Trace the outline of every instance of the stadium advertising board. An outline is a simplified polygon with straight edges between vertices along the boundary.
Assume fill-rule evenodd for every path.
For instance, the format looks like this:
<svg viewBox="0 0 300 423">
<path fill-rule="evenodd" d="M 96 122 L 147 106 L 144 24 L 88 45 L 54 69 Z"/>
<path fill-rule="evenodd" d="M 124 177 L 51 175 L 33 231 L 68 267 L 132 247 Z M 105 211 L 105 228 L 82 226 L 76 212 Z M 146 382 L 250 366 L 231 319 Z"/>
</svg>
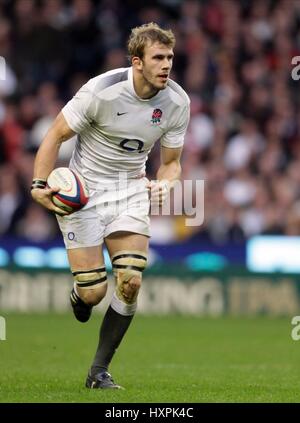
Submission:
<svg viewBox="0 0 300 423">
<path fill-rule="evenodd" d="M 225 314 L 236 315 L 255 315 L 259 314 L 274 315 L 292 315 L 298 313 L 300 303 L 299 276 L 293 275 L 271 274 L 273 275 L 244 272 L 189 272 L 182 269 L 174 274 L 171 269 L 166 268 L 162 271 L 158 269 L 146 272 L 139 299 L 138 312 L 144 314 L 166 314 L 173 313 L 217 316 Z M 31 271 L 0 269 L 0 309 L 4 311 L 33 312 L 44 312 L 48 311 L 61 312 L 67 311 L 69 307 L 69 293 L 73 283 L 71 275 L 66 272 L 43 270 Z M 111 298 L 114 287 L 113 278 L 110 273 L 109 280 L 109 290 L 105 300 L 96 308 L 101 312 L 105 310 Z"/>
</svg>

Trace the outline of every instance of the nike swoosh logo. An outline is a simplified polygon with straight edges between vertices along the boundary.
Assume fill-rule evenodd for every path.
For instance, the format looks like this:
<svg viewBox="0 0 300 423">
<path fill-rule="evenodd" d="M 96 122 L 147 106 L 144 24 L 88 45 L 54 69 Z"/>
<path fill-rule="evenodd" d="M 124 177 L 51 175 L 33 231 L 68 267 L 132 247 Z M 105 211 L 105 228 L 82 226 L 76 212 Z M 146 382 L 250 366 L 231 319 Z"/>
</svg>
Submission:
<svg viewBox="0 0 300 423">
<path fill-rule="evenodd" d="M 117 112 L 117 115 L 120 116 L 128 113 L 129 112 L 125 112 L 121 113 Z"/>
</svg>

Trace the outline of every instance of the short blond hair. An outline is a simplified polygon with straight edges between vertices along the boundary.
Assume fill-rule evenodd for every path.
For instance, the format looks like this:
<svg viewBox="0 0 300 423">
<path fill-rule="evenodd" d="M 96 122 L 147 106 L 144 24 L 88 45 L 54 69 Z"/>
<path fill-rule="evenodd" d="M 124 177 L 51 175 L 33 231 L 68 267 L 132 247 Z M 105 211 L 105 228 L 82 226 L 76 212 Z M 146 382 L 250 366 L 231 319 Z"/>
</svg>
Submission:
<svg viewBox="0 0 300 423">
<path fill-rule="evenodd" d="M 174 34 L 171 30 L 165 30 L 161 28 L 155 23 L 151 22 L 132 29 L 127 45 L 128 48 L 129 58 L 136 57 L 143 58 L 144 53 L 144 49 L 148 42 L 150 41 L 151 44 L 158 42 L 171 48 L 174 48 L 176 40 Z"/>
</svg>

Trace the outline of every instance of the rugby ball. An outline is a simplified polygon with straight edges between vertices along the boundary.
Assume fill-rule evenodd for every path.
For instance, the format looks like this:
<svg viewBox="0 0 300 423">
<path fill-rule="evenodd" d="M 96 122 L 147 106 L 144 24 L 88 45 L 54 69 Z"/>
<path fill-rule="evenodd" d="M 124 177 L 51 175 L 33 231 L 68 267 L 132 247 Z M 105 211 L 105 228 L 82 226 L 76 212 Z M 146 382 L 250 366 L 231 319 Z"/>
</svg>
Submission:
<svg viewBox="0 0 300 423">
<path fill-rule="evenodd" d="M 52 199 L 53 203 L 64 210 L 69 211 L 67 212 L 72 213 L 79 210 L 87 204 L 88 200 L 88 190 L 83 177 L 74 171 L 68 168 L 64 167 L 60 167 L 53 170 L 50 174 L 47 179 L 47 186 L 50 188 L 59 187 L 60 191 L 53 194 Z"/>
</svg>

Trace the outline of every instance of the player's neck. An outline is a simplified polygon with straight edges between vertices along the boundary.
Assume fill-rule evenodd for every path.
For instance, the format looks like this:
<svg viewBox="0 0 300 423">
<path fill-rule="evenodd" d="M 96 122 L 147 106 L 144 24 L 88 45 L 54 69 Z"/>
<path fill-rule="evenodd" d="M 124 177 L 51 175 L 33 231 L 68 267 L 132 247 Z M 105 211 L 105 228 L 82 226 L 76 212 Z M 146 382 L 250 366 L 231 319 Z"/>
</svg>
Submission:
<svg viewBox="0 0 300 423">
<path fill-rule="evenodd" d="M 142 74 L 140 74 L 137 72 L 133 71 L 133 83 L 135 92 L 137 96 L 144 100 L 149 99 L 156 95 L 157 94 L 159 90 L 154 88 L 152 84 L 151 84 L 144 78 Z"/>
</svg>

